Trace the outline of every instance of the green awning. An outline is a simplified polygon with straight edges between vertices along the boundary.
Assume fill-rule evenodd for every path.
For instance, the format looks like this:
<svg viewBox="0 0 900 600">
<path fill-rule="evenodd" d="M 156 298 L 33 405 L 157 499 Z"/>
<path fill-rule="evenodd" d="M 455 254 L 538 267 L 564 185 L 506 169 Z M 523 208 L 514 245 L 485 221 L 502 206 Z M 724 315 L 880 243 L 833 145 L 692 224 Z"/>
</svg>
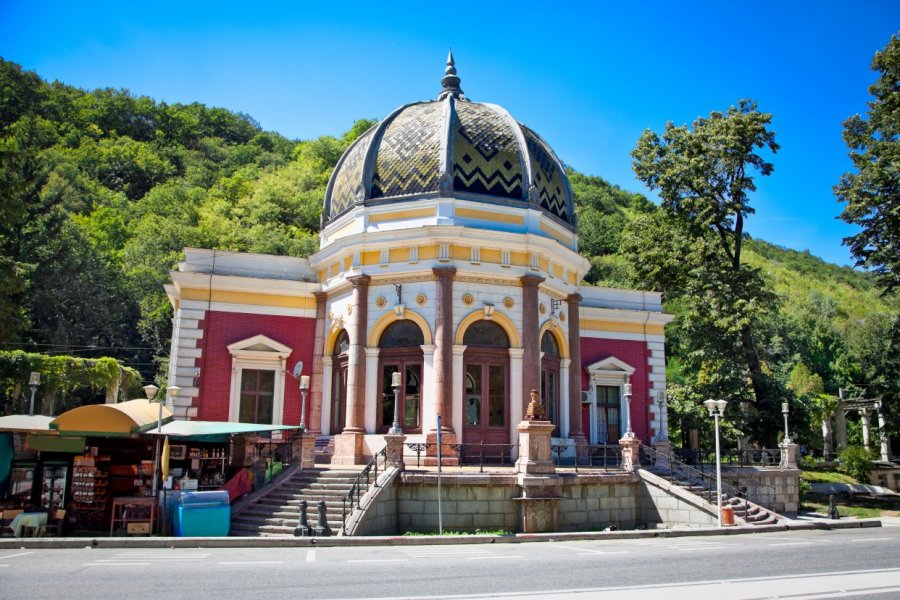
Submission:
<svg viewBox="0 0 900 600">
<path fill-rule="evenodd" d="M 293 426 L 231 422 L 205 421 L 193 421 L 175 420 L 163 425 L 160 431 L 154 429 L 144 432 L 148 435 L 167 436 L 171 438 L 190 439 L 197 441 L 223 441 L 233 434 L 270 433 L 280 431 L 292 431 L 300 428 Z"/>
<path fill-rule="evenodd" d="M 78 436 L 60 436 L 50 435 L 28 434 L 25 443 L 27 449 L 34 451 L 73 453 L 83 453 L 85 449 L 85 438 Z"/>
</svg>

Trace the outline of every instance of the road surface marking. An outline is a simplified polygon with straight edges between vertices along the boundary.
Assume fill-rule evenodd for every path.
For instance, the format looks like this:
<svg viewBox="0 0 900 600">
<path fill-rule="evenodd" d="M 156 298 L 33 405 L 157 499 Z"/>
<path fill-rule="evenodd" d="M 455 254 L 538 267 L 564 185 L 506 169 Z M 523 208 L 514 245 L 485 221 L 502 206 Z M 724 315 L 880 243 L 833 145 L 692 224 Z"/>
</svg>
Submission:
<svg viewBox="0 0 900 600">
<path fill-rule="evenodd" d="M 349 563 L 371 563 L 394 562 L 408 562 L 408 559 L 404 558 L 399 559 L 356 559 L 346 561 Z"/>
<path fill-rule="evenodd" d="M 16 557 L 28 555 L 35 553 L 32 551 L 30 552 L 26 552 L 10 555 L 4 556 L 0 556 L 0 560 L 3 560 Z"/>
<path fill-rule="evenodd" d="M 518 555 L 489 555 L 487 556 L 468 557 L 467 560 L 476 560 L 499 559 L 512 559 L 516 558 L 520 559 L 525 557 L 524 556 Z"/>
<path fill-rule="evenodd" d="M 859 538 L 855 539 L 852 539 L 851 542 L 863 542 L 884 541 L 890 541 L 893 539 L 891 538 Z"/>
<path fill-rule="evenodd" d="M 810 545 L 814 545 L 814 542 L 806 541 L 800 542 L 794 542 L 780 543 L 770 544 L 769 546 L 773 547 L 796 546 Z"/>
<path fill-rule="evenodd" d="M 148 566 L 152 564 L 149 562 L 98 562 L 96 563 L 83 563 L 83 566 L 105 566 L 103 567 L 112 566 Z"/>
<path fill-rule="evenodd" d="M 703 546 L 688 546 L 676 547 L 677 550 L 682 551 L 707 550 L 717 550 L 727 548 L 723 545 L 712 545 L 710 546 L 706 545 Z"/>
<path fill-rule="evenodd" d="M 571 550 L 579 552 L 580 555 L 595 555 L 618 554 L 627 554 L 632 552 L 630 551 L 616 551 L 594 550 L 584 548 L 580 548 L 556 543 L 551 545 L 551 547 Z"/>
<path fill-rule="evenodd" d="M 268 564 L 283 564 L 283 561 L 222 561 L 218 562 L 219 565 L 245 565 Z"/>
<path fill-rule="evenodd" d="M 305 560 L 307 561 L 305 562 L 315 562 L 316 560 L 315 550 L 312 550 L 312 549 L 307 551 Z"/>
</svg>

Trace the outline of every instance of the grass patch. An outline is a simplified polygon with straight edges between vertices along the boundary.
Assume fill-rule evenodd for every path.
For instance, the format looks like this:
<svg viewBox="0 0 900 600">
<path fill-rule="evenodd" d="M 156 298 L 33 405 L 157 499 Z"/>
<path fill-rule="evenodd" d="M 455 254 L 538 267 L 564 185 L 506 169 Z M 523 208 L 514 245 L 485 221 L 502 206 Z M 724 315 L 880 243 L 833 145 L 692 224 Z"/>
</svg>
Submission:
<svg viewBox="0 0 900 600">
<path fill-rule="evenodd" d="M 804 469 L 801 473 L 801 480 L 811 483 L 830 483 L 855 484 L 859 483 L 856 479 L 844 473 L 832 470 L 808 470 Z"/>
<path fill-rule="evenodd" d="M 503 536 L 512 534 L 508 531 L 504 530 L 492 530 L 476 529 L 474 532 L 470 531 L 444 531 L 443 533 L 433 532 L 418 532 L 408 531 L 403 534 L 403 536 L 455 536 L 478 535 Z"/>
<path fill-rule="evenodd" d="M 900 497 L 878 497 L 859 495 L 835 495 L 835 501 L 840 517 L 873 518 L 896 515 L 900 508 Z M 807 494 L 802 501 L 801 510 L 827 515 L 829 496 L 822 494 Z"/>
</svg>

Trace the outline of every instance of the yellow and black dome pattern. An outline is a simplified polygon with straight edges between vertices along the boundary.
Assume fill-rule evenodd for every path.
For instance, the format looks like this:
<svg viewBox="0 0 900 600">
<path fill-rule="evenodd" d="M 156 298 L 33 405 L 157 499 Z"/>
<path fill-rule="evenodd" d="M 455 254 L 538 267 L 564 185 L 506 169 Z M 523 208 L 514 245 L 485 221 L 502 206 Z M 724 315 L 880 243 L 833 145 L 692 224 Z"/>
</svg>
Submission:
<svg viewBox="0 0 900 600">
<path fill-rule="evenodd" d="M 408 104 L 398 109 L 359 138 L 341 157 L 328 184 L 323 208 L 322 223 L 323 227 L 358 206 L 370 206 L 436 197 L 454 197 L 477 202 L 541 210 L 571 230 L 575 229 L 572 192 L 562 164 L 545 141 L 530 129 L 517 122 L 501 106 L 471 102 L 462 94 L 451 56 L 448 60 L 447 76 L 442 80 L 445 89 L 437 100 Z"/>
</svg>

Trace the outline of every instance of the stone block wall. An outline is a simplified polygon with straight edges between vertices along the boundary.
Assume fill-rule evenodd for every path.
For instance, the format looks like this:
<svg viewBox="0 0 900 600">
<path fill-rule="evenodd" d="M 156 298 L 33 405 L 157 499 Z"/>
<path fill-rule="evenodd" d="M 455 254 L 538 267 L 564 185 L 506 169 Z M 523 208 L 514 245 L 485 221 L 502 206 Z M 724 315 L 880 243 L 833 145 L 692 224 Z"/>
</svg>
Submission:
<svg viewBox="0 0 900 600">
<path fill-rule="evenodd" d="M 516 532 L 519 527 L 519 507 L 514 498 L 520 495 L 515 475 L 480 475 L 455 475 L 442 478 L 441 519 L 444 530 L 473 532 L 477 529 Z M 397 487 L 398 534 L 408 531 L 419 532 L 433 532 L 438 530 L 438 495 L 436 474 L 406 473 Z"/>
<path fill-rule="evenodd" d="M 402 472 L 396 468 L 389 468 L 380 475 L 376 486 L 371 487 L 361 500 L 361 505 L 367 509 L 361 514 L 347 520 L 347 535 L 362 536 L 394 535 L 398 533 L 397 494 L 398 489 L 395 484 Z"/>
<path fill-rule="evenodd" d="M 676 485 L 648 472 L 642 470 L 638 472 L 642 482 L 637 500 L 637 513 L 640 523 L 650 528 L 693 527 L 709 527 L 718 525 L 716 507 L 685 491 Z"/>
</svg>

